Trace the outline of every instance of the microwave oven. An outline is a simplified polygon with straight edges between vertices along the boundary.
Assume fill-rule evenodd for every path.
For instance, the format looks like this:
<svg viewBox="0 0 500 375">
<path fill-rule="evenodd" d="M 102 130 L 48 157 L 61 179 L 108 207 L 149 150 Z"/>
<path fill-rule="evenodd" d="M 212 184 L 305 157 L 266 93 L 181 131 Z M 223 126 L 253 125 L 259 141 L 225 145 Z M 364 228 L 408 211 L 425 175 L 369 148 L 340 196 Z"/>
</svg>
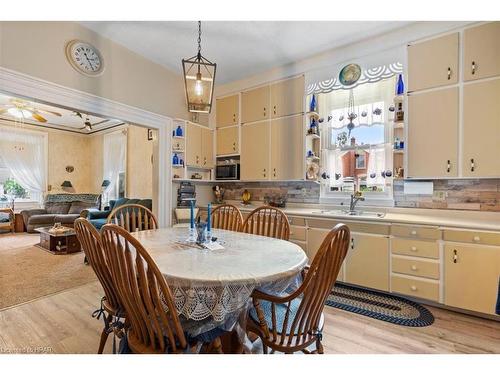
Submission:
<svg viewBox="0 0 500 375">
<path fill-rule="evenodd" d="M 235 162 L 236 163 L 227 163 L 216 165 L 216 173 L 215 179 L 218 180 L 239 180 L 240 178 L 240 164 Z"/>
</svg>

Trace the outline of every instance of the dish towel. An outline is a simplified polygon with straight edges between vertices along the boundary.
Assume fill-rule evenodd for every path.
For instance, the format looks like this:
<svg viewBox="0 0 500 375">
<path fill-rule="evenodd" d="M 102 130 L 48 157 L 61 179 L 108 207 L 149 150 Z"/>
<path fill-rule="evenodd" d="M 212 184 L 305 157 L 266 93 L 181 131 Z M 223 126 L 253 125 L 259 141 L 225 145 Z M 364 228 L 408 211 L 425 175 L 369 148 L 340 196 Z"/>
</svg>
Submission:
<svg viewBox="0 0 500 375">
<path fill-rule="evenodd" d="M 495 309 L 496 314 L 500 315 L 500 276 L 499 278 L 498 294 L 497 296 L 496 311 Z"/>
</svg>

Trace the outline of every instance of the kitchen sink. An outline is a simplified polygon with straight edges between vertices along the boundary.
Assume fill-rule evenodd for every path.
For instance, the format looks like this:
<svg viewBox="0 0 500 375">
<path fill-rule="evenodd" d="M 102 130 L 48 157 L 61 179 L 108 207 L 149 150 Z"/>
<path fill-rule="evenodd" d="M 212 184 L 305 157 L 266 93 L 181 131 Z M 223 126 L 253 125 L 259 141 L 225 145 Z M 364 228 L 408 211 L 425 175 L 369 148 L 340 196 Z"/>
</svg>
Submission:
<svg viewBox="0 0 500 375">
<path fill-rule="evenodd" d="M 351 212 L 346 210 L 321 210 L 317 211 L 313 211 L 314 214 L 324 214 L 336 216 L 344 216 L 361 217 L 382 218 L 385 216 L 385 213 L 380 212 L 366 211 L 360 211 L 356 210 Z"/>
</svg>

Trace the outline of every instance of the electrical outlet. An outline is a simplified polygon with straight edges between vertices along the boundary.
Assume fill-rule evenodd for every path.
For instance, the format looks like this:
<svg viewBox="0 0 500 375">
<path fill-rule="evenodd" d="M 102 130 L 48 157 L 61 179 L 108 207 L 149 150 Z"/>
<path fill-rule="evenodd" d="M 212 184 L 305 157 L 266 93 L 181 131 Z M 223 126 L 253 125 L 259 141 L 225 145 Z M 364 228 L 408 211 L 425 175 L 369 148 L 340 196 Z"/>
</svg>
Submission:
<svg viewBox="0 0 500 375">
<path fill-rule="evenodd" d="M 306 197 L 307 195 L 307 190 L 306 188 L 302 188 L 301 191 L 301 193 L 302 197 Z"/>
<path fill-rule="evenodd" d="M 447 192 L 445 191 L 434 191 L 433 194 L 433 200 L 436 201 L 445 201 L 447 196 Z"/>
</svg>

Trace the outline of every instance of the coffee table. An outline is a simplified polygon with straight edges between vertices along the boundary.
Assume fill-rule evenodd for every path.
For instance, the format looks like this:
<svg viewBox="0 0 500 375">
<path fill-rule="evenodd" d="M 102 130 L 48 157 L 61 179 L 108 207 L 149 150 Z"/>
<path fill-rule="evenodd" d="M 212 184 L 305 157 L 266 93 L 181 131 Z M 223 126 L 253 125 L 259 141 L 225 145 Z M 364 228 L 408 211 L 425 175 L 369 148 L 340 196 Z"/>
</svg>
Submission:
<svg viewBox="0 0 500 375">
<path fill-rule="evenodd" d="M 81 246 L 76 236 L 76 232 L 71 228 L 64 232 L 60 232 L 52 233 L 48 231 L 52 228 L 50 227 L 44 227 L 40 228 L 37 228 L 34 230 L 40 233 L 40 243 L 36 245 L 44 250 L 56 255 L 73 253 L 81 251 Z"/>
</svg>

